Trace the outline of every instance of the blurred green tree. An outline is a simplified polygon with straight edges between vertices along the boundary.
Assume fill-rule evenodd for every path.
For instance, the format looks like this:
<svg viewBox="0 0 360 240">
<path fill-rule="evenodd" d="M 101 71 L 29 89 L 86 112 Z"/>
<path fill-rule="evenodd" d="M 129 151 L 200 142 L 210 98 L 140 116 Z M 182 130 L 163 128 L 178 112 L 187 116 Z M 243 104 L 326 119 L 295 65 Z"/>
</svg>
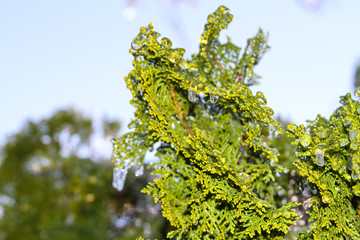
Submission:
<svg viewBox="0 0 360 240">
<path fill-rule="evenodd" d="M 51 117 L 37 122 L 28 121 L 22 130 L 8 139 L 1 152 L 0 171 L 0 239 L 111 239 L 133 239 L 140 234 L 152 238 L 163 238 L 167 223 L 158 211 L 159 206 L 153 205 L 144 194 L 139 193 L 149 180 L 149 175 L 146 171 L 142 177 L 128 179 L 128 186 L 120 193 L 111 187 L 113 162 L 97 153 L 93 142 L 99 142 L 97 138 L 102 139 L 110 144 L 110 136 L 115 136 L 120 130 L 120 122 L 104 119 L 101 131 L 94 131 L 93 121 L 76 110 L 70 109 L 55 112 Z"/>
<path fill-rule="evenodd" d="M 356 68 L 354 76 L 354 87 L 355 89 L 359 87 L 360 87 L 360 63 L 359 63 Z"/>
</svg>

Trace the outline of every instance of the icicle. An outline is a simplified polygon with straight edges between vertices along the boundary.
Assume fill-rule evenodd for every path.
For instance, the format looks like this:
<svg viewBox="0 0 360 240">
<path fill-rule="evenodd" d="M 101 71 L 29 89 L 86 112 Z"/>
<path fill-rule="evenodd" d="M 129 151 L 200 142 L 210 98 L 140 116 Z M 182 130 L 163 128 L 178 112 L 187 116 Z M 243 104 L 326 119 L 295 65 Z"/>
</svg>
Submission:
<svg viewBox="0 0 360 240">
<path fill-rule="evenodd" d="M 269 124 L 269 140 L 274 140 L 276 136 L 276 130 L 275 126 L 271 124 L 270 126 Z"/>
<path fill-rule="evenodd" d="M 123 189 L 127 174 L 127 169 L 123 169 L 119 167 L 119 168 L 115 169 L 117 168 L 114 169 L 113 178 L 113 187 L 117 189 L 118 191 L 122 191 L 122 189 Z"/>
<path fill-rule="evenodd" d="M 143 175 L 144 171 L 144 166 L 142 165 L 141 167 L 135 170 L 135 176 L 139 176 Z"/>
<path fill-rule="evenodd" d="M 300 140 L 300 144 L 305 147 L 309 146 L 311 142 L 311 138 L 308 134 L 304 134 L 301 138 Z"/>
<path fill-rule="evenodd" d="M 359 179 L 359 169 L 355 169 L 352 171 L 351 178 L 355 181 Z"/>
<path fill-rule="evenodd" d="M 347 166 L 349 170 L 353 170 L 353 166 L 352 157 L 350 156 L 348 160 L 348 166 Z"/>
<path fill-rule="evenodd" d="M 215 103 L 218 101 L 219 97 L 218 95 L 214 94 L 210 94 L 210 102 L 214 104 Z"/>
<path fill-rule="evenodd" d="M 189 89 L 188 92 L 188 97 L 189 101 L 193 102 L 194 104 L 196 101 L 196 93 L 193 89 Z"/>
<path fill-rule="evenodd" d="M 324 152 L 321 150 L 316 150 L 315 154 L 316 158 L 315 160 L 316 164 L 322 167 L 323 165 L 324 167 Z"/>
<path fill-rule="evenodd" d="M 131 165 L 131 162 L 129 161 L 125 161 L 123 164 L 123 166 L 116 166 L 119 165 L 120 161 L 121 160 L 117 159 L 115 161 L 115 167 L 113 173 L 113 187 L 120 191 L 123 189 L 127 174 L 129 169 Z"/>
<path fill-rule="evenodd" d="M 349 137 L 350 141 L 352 141 L 356 138 L 358 133 L 357 128 L 353 128 L 355 129 L 351 129 L 349 132 Z"/>
</svg>

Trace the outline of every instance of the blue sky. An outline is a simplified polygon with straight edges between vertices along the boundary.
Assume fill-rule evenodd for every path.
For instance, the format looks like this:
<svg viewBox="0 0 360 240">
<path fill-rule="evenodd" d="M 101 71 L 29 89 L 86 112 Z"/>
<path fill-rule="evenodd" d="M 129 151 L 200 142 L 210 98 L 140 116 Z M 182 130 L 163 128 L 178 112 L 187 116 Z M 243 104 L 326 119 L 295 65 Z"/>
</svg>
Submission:
<svg viewBox="0 0 360 240">
<path fill-rule="evenodd" d="M 3 143 L 6 137 L 19 130 L 27 119 L 38 120 L 46 116 L 50 116 L 56 109 L 73 106 L 96 118 L 107 116 L 121 120 L 124 124 L 124 132 L 134 110 L 129 103 L 130 96 L 123 79 L 132 68 L 132 57 L 128 52 L 132 40 L 138 32 L 140 27 L 152 22 L 156 31 L 171 39 L 174 47 L 182 47 L 187 49 L 187 57 L 197 51 L 200 36 L 208 14 L 214 12 L 220 3 L 230 8 L 234 19 L 228 30 L 224 31 L 222 38 L 229 35 L 234 43 L 244 47 L 247 38 L 252 37 L 260 27 L 270 34 L 269 41 L 271 49 L 257 67 L 257 71 L 263 78 L 260 85 L 255 87 L 252 91 L 263 91 L 268 101 L 268 105 L 274 109 L 275 113 L 298 123 L 305 123 L 306 119 L 313 120 L 318 113 L 328 117 L 338 106 L 339 96 L 353 90 L 352 83 L 356 64 L 360 57 L 360 1 L 324 0 L 321 8 L 315 11 L 307 10 L 300 0 L 251 0 L 227 0 L 223 1 L 203 0 L 175 4 L 165 0 L 137 0 L 136 17 L 130 21 L 123 16 L 129 1 L 105 1 L 65 0 L 59 1 L 31 0 L 0 0 L 0 105 L 1 109 L 0 128 L 0 143 Z"/>
</svg>

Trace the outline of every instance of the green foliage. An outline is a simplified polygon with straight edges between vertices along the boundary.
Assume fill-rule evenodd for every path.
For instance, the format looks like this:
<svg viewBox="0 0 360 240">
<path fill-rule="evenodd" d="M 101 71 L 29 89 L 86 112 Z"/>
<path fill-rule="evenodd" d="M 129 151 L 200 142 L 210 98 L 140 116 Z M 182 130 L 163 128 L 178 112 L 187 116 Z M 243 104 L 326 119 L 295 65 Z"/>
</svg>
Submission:
<svg viewBox="0 0 360 240">
<path fill-rule="evenodd" d="M 312 221 L 311 230 L 307 234 L 300 235 L 299 239 L 360 239 L 360 223 L 359 219 L 360 207 L 359 203 L 360 189 L 359 174 L 360 156 L 359 154 L 360 138 L 358 133 L 360 125 L 359 115 L 360 102 L 352 99 L 350 93 L 345 96 L 341 97 L 341 105 L 330 117 L 330 119 L 326 119 L 318 115 L 315 121 L 311 121 L 307 127 L 302 125 L 298 126 L 293 124 L 288 127 L 288 132 L 294 139 L 293 144 L 297 147 L 295 155 L 299 158 L 295 164 L 298 169 L 301 176 L 307 181 L 309 186 L 314 190 L 311 200 L 312 209 L 308 212 Z M 358 98 L 360 89 L 354 91 Z"/>
<path fill-rule="evenodd" d="M 114 170 L 120 177 L 118 183 L 115 177 L 115 185 L 121 189 L 128 168 L 134 164 L 139 170 L 143 166 L 144 156 L 149 149 L 155 148 L 160 161 L 151 165 L 157 178 L 143 190 L 154 197 L 156 202 L 161 202 L 163 214 L 177 230 L 168 233 L 168 238 L 205 239 L 281 239 L 299 217 L 293 210 L 297 203 L 288 203 L 284 205 L 277 203 L 279 185 L 275 180 L 275 176 L 289 170 L 279 164 L 278 151 L 270 146 L 274 145 L 274 138 L 280 131 L 280 125 L 272 118 L 273 110 L 266 106 L 266 100 L 262 92 L 252 93 L 249 86 L 255 84 L 258 78 L 253 69 L 267 50 L 267 35 L 260 29 L 256 36 L 249 39 L 244 51 L 233 44 L 229 37 L 223 45 L 219 40 L 220 31 L 228 26 L 233 17 L 227 8 L 222 6 L 209 16 L 200 40 L 200 49 L 198 54 L 193 54 L 191 59 L 184 59 L 185 49 L 173 48 L 168 38 L 157 39 L 161 35 L 154 31 L 151 24 L 146 28 L 141 28 L 139 35 L 135 38 L 130 51 L 134 57 L 134 68 L 125 79 L 128 87 L 133 96 L 131 103 L 136 108 L 135 117 L 128 127 L 135 129 L 115 141 L 113 159 L 118 167 Z"/>
<path fill-rule="evenodd" d="M 143 231 L 143 224 L 150 226 L 151 233 L 143 234 L 151 238 L 164 238 L 162 231 L 167 231 L 167 222 L 155 211 L 157 207 L 153 205 L 139 192 L 150 179 L 147 173 L 141 178 L 128 178 L 129 185 L 120 193 L 111 187 L 112 175 L 112 163 L 108 159 L 94 156 L 91 140 L 94 136 L 93 124 L 91 119 L 82 115 L 77 111 L 70 109 L 57 111 L 50 117 L 37 122 L 28 122 L 21 131 L 9 138 L 5 146 L 1 148 L 0 175 L 0 239 L 9 240 L 20 239 L 133 239 Z M 110 135 L 114 136 L 119 130 L 120 123 L 104 119 L 103 124 L 103 136 Z"/>
</svg>

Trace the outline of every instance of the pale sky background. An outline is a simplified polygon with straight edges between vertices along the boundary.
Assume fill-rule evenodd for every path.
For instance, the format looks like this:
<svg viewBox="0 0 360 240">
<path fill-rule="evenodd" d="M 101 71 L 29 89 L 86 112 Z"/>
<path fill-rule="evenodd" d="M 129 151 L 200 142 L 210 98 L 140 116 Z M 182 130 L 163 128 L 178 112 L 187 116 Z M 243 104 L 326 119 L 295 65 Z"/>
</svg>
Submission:
<svg viewBox="0 0 360 240">
<path fill-rule="evenodd" d="M 188 56 L 197 51 L 201 34 L 208 15 L 216 10 L 220 4 L 229 7 L 235 19 L 221 37 L 230 36 L 235 44 L 244 47 L 247 38 L 254 36 L 260 27 L 270 34 L 269 40 L 270 50 L 257 67 L 257 71 L 263 78 L 260 85 L 253 88 L 253 92 L 260 90 L 264 92 L 270 106 L 276 113 L 297 123 L 304 123 L 308 119 L 313 120 L 318 113 L 328 117 L 339 105 L 339 96 L 353 91 L 352 84 L 356 64 L 360 57 L 360 0 L 324 0 L 321 8 L 314 10 L 304 7 L 314 1 L 304 0 L 227 0 L 223 1 L 211 0 L 183 1 L 189 3 L 161 0 L 138 0 L 135 6 L 136 14 L 132 9 L 124 11 L 129 6 L 128 1 L 120 0 L 93 1 L 89 0 L 0 0 L 0 145 L 9 136 L 19 130 L 27 119 L 37 120 L 49 116 L 57 109 L 73 106 L 93 117 L 100 118 L 105 115 L 122 121 L 124 132 L 132 116 L 133 109 L 130 104 L 130 93 L 125 86 L 124 77 L 132 68 L 132 57 L 128 52 L 132 40 L 139 31 L 140 27 L 152 22 L 155 30 L 172 40 L 174 47 L 185 47 Z"/>
</svg>

